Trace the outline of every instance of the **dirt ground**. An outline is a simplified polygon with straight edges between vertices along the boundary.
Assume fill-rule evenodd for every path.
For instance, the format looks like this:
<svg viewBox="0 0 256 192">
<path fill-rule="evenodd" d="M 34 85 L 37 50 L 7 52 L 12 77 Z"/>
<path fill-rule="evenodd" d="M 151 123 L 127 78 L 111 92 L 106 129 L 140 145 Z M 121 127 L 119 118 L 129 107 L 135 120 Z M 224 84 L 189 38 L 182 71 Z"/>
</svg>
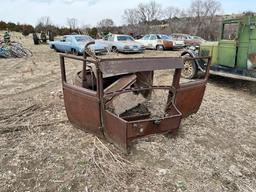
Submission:
<svg viewBox="0 0 256 192">
<path fill-rule="evenodd" d="M 202 105 L 199 112 L 182 121 L 181 127 L 177 134 L 165 136 L 159 135 L 141 139 L 135 143 L 129 155 L 122 153 L 112 145 L 72 126 L 67 119 L 63 102 L 58 54 L 45 45 L 33 46 L 31 37 L 23 37 L 16 33 L 12 35 L 13 40 L 18 41 L 33 52 L 32 58 L 12 59 L 0 59 L 0 191 L 6 192 L 11 191 L 83 191 L 87 192 L 98 191 L 167 191 L 202 191 L 213 192 L 228 191 L 232 192 L 237 191 L 251 192 L 256 191 L 256 88 L 255 83 L 216 77 L 210 78 Z M 158 52 L 152 51 L 146 51 L 145 55 L 161 55 L 172 56 L 180 54 L 175 51 Z M 72 75 L 82 67 L 79 63 L 73 63 L 69 62 L 67 71 Z M 157 75 L 159 82 L 165 83 L 167 76 L 167 72 L 162 72 Z"/>
</svg>

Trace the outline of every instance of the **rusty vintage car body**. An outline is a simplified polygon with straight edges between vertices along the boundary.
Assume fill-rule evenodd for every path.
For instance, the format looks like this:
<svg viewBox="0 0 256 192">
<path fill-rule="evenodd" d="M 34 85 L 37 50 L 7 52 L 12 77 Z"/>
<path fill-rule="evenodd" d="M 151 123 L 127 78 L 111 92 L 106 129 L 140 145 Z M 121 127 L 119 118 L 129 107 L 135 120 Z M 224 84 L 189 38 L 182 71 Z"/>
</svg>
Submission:
<svg viewBox="0 0 256 192">
<path fill-rule="evenodd" d="M 104 59 L 85 57 L 78 57 L 65 54 L 61 54 L 60 58 L 61 72 L 65 106 L 67 115 L 70 122 L 80 128 L 93 133 L 98 136 L 104 138 L 125 150 L 128 150 L 132 140 L 152 134 L 173 132 L 178 129 L 182 118 L 197 112 L 201 104 L 205 90 L 209 73 L 209 68 L 211 60 L 208 56 L 203 59 L 208 60 L 207 69 L 204 78 L 196 81 L 181 84 L 180 79 L 184 61 L 181 57 L 164 57 L 158 58 L 154 57 L 148 58 L 126 58 Z M 145 110 L 140 113 L 129 113 L 139 105 L 120 114 L 115 114 L 109 107 L 111 101 L 120 95 L 126 93 L 132 93 L 143 96 L 143 98 L 150 98 L 153 90 L 166 90 L 168 94 L 168 98 L 164 108 L 165 115 L 157 118 L 151 117 L 149 111 Z M 170 86 L 153 86 L 153 74 L 155 70 L 165 70 L 167 69 L 174 69 L 173 82 L 170 82 Z M 79 60 L 83 65 L 82 71 L 77 73 L 73 83 L 67 83 L 65 63 L 65 59 Z"/>
</svg>

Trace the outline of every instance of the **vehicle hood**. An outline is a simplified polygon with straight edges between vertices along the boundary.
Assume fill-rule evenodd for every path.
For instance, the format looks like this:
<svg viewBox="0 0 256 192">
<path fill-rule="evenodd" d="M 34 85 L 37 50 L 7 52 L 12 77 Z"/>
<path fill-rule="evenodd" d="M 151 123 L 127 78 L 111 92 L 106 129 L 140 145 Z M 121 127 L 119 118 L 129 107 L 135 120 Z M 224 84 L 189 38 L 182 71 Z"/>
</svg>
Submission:
<svg viewBox="0 0 256 192">
<path fill-rule="evenodd" d="M 120 43 L 124 45 L 125 46 L 132 46 L 137 45 L 138 46 L 142 46 L 142 44 L 138 42 L 134 41 L 117 41 Z"/>
</svg>

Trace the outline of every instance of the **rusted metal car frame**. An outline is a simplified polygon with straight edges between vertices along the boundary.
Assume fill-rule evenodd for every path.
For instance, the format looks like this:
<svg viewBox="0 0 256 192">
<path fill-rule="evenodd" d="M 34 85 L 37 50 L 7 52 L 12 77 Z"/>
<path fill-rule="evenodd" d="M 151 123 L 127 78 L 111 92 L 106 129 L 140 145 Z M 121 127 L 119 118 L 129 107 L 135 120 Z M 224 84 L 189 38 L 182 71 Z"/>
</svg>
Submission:
<svg viewBox="0 0 256 192">
<path fill-rule="evenodd" d="M 180 84 L 181 71 L 183 67 L 184 60 L 179 57 L 164 57 L 158 58 L 154 57 L 146 58 L 132 58 L 103 59 L 84 57 L 85 58 L 64 54 L 60 54 L 60 60 L 61 72 L 65 106 L 68 118 L 72 123 L 80 128 L 93 133 L 98 136 L 106 139 L 127 151 L 132 141 L 136 139 L 147 135 L 159 133 L 166 133 L 174 131 L 178 129 L 182 118 L 197 112 L 201 104 L 205 90 L 209 73 L 209 69 L 211 61 L 209 57 L 199 58 L 208 60 L 206 71 L 204 78 L 196 81 Z M 151 118 L 149 114 L 136 115 L 132 116 L 119 116 L 110 111 L 106 106 L 109 101 L 118 95 L 130 92 L 143 94 L 144 97 L 150 97 L 151 91 L 156 89 L 161 90 L 166 90 L 169 92 L 168 99 L 165 110 L 165 116 L 161 118 Z M 174 69 L 175 71 L 172 84 L 170 81 L 170 86 L 153 86 L 153 70 L 166 70 L 168 69 Z M 83 65 L 83 70 L 77 74 L 76 79 L 74 84 L 68 83 L 66 77 L 65 58 L 82 61 Z M 88 65 L 92 65 L 95 67 L 92 71 Z M 111 79 L 110 83 L 107 82 Z"/>
</svg>

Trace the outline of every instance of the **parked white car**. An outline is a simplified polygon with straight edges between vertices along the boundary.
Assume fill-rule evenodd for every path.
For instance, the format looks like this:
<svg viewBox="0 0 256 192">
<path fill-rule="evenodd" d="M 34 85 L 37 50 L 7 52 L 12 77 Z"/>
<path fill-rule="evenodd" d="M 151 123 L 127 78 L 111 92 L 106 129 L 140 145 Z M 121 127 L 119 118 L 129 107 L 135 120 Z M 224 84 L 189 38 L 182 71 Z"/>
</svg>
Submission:
<svg viewBox="0 0 256 192">
<path fill-rule="evenodd" d="M 173 44 L 173 49 L 181 49 L 185 47 L 185 42 L 182 40 L 177 40 L 172 38 L 172 36 L 168 35 L 168 37 L 172 40 Z"/>
<path fill-rule="evenodd" d="M 165 50 L 176 49 L 185 47 L 184 46 L 184 42 L 182 41 L 176 41 L 172 40 L 172 39 L 169 35 L 161 34 L 148 34 L 138 40 L 135 40 L 140 43 L 141 43 L 148 49 Z"/>
<path fill-rule="evenodd" d="M 141 39 L 137 40 L 136 41 L 143 44 L 144 45 L 146 49 L 152 49 L 161 50 L 168 49 L 172 49 L 173 45 L 172 41 L 169 39 L 164 39 L 157 34 L 148 34 L 144 36 Z"/>
<path fill-rule="evenodd" d="M 140 53 L 144 51 L 145 49 L 144 45 L 135 41 L 132 37 L 128 35 L 116 34 L 110 34 L 106 36 L 105 36 L 101 42 L 107 45 L 108 49 L 114 52 L 134 53 Z"/>
</svg>

